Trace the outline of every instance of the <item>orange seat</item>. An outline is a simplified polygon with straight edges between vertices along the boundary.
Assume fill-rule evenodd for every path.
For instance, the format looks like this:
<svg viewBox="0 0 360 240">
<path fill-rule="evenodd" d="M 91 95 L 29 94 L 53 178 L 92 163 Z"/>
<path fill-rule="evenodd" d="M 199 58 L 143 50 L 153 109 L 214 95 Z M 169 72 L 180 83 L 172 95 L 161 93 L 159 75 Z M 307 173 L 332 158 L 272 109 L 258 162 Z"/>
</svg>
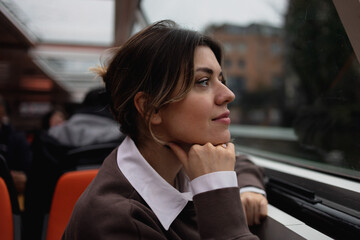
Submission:
<svg viewBox="0 0 360 240">
<path fill-rule="evenodd" d="M 60 240 L 64 231 L 72 213 L 73 208 L 77 200 L 92 180 L 96 175 L 99 169 L 91 169 L 89 170 L 81 170 L 68 172 L 63 174 L 59 179 L 56 186 L 52 201 L 49 217 L 46 236 L 46 240 Z"/>
<path fill-rule="evenodd" d="M 11 204 L 10 197 L 7 187 L 4 180 L 0 176 L 0 239 L 3 240 L 13 240 L 14 238 L 14 228 L 12 208 Z"/>
</svg>

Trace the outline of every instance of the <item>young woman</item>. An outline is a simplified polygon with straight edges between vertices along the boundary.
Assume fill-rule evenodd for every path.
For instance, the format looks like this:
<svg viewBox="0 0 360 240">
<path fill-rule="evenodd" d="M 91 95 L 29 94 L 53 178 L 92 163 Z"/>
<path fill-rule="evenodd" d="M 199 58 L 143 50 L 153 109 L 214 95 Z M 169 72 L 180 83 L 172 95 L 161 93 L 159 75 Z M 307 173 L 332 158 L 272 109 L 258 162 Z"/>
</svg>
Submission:
<svg viewBox="0 0 360 240">
<path fill-rule="evenodd" d="M 258 239 L 249 232 L 239 193 L 239 187 L 251 187 L 263 188 L 261 170 L 248 161 L 236 159 L 234 146 L 230 141 L 228 104 L 236 97 L 226 86 L 225 78 L 221 68 L 221 49 L 218 44 L 208 37 L 195 32 L 178 28 L 172 21 L 161 21 L 150 26 L 129 39 L 116 53 L 107 68 L 100 71 L 111 100 L 111 109 L 116 119 L 121 125 L 121 131 L 127 136 L 121 145 L 110 154 L 105 160 L 96 177 L 79 199 L 62 239 Z M 260 217 L 266 214 L 266 199 L 262 194 L 252 193 L 245 196 L 243 201 L 249 221 L 257 223 Z"/>
</svg>

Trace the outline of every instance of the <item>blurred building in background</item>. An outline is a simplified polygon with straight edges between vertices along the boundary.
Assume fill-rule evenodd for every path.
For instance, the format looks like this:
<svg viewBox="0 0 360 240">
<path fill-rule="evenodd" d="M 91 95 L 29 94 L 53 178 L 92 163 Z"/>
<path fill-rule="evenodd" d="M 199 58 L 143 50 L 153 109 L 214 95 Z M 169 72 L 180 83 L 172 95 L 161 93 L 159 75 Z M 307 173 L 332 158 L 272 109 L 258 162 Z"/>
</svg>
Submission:
<svg viewBox="0 0 360 240">
<path fill-rule="evenodd" d="M 226 24 L 218 26 L 213 25 L 206 28 L 206 33 L 214 37 L 221 42 L 224 48 L 224 59 L 223 68 L 227 77 L 228 85 L 234 92 L 236 96 L 235 102 L 232 105 L 232 119 L 234 123 L 272 125 L 278 125 L 280 120 L 279 114 L 279 103 L 284 87 L 284 48 L 283 29 L 267 25 L 257 24 L 251 24 L 247 26 L 239 26 Z"/>
</svg>

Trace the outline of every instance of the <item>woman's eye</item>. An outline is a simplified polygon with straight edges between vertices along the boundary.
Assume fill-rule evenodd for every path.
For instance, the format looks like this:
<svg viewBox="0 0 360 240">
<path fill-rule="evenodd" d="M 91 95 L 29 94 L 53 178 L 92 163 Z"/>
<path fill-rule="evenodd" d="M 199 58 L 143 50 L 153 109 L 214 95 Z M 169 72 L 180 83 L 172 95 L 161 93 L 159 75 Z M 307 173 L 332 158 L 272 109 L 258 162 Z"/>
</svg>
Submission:
<svg viewBox="0 0 360 240">
<path fill-rule="evenodd" d="M 199 80 L 195 83 L 202 86 L 208 86 L 209 84 L 209 79 L 207 78 L 203 78 Z"/>
</svg>

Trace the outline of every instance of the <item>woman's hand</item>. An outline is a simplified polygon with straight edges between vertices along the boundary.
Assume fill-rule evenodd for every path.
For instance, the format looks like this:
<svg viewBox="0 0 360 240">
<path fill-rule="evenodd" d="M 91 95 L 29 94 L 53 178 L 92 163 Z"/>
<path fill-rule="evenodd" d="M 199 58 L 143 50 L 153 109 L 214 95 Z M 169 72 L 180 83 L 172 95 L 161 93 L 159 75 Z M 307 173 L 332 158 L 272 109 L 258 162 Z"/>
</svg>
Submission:
<svg viewBox="0 0 360 240">
<path fill-rule="evenodd" d="M 191 147 L 188 153 L 187 153 L 180 147 L 176 144 L 172 143 L 168 143 L 169 146 L 178 158 L 182 163 L 187 174 L 191 180 L 202 175 L 218 171 L 233 171 L 235 164 L 235 151 L 234 144 L 230 143 L 226 145 L 219 145 L 215 146 L 210 143 L 204 145 L 200 145 L 196 144 Z"/>
<path fill-rule="evenodd" d="M 255 224 L 260 224 L 261 220 L 267 216 L 267 206 L 268 202 L 266 198 L 266 197 L 261 194 L 252 192 L 244 192 L 240 194 L 240 196 L 242 204 L 246 217 L 248 225 L 251 226 Z"/>
</svg>

